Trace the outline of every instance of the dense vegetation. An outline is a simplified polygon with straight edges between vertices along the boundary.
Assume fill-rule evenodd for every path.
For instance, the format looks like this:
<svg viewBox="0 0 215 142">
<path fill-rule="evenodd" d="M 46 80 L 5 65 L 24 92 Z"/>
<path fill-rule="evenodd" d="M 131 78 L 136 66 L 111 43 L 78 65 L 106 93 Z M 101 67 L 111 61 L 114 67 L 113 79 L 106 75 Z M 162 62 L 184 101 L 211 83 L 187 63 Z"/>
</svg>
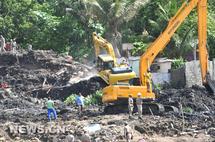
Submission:
<svg viewBox="0 0 215 142">
<path fill-rule="evenodd" d="M 121 43 L 126 42 L 134 43 L 137 48 L 134 52 L 134 54 L 142 54 L 142 52 L 166 27 L 170 18 L 175 14 L 182 4 L 182 1 L 176 0 L 159 0 L 153 1 L 145 0 L 0 0 L 0 32 L 6 39 L 8 41 L 13 38 L 17 38 L 17 42 L 24 48 L 26 48 L 28 44 L 32 44 L 34 49 L 52 49 L 59 52 L 68 52 L 73 56 L 77 58 L 92 53 L 92 43 L 91 34 L 94 30 L 99 33 L 110 41 L 117 50 L 117 56 L 120 56 L 121 47 Z M 192 55 L 192 51 L 197 45 L 197 14 L 194 10 L 192 13 L 178 30 L 168 45 L 167 49 L 161 54 L 173 58 L 177 58 L 181 57 L 188 58 Z M 207 2 L 209 7 L 208 18 L 208 45 L 211 57 L 215 57 L 215 51 L 213 47 L 215 44 L 215 2 L 211 0 Z"/>
</svg>

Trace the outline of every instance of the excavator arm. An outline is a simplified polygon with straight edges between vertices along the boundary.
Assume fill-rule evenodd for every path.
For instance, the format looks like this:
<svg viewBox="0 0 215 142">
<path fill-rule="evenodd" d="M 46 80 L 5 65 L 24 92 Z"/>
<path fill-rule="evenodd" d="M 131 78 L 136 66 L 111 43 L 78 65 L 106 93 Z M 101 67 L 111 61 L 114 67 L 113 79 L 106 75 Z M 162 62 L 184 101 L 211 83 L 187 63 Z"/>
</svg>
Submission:
<svg viewBox="0 0 215 142">
<path fill-rule="evenodd" d="M 208 54 L 206 44 L 207 46 L 207 0 L 199 0 L 198 5 L 198 39 L 199 57 L 200 61 L 201 73 L 203 84 L 208 84 L 208 82 L 206 78 L 208 71 Z"/>
<path fill-rule="evenodd" d="M 159 52 L 163 50 L 169 42 L 171 38 L 174 34 L 175 32 L 194 8 L 197 7 L 198 9 L 198 27 L 199 51 L 199 55 L 201 68 L 202 78 L 204 83 L 206 83 L 206 76 L 208 69 L 207 70 L 208 64 L 208 55 L 206 46 L 207 34 L 207 6 L 207 0 L 186 0 L 178 11 L 175 16 L 171 18 L 167 27 L 164 31 L 153 43 L 141 57 L 140 60 L 140 81 L 141 85 L 145 86 L 146 84 L 145 79 L 147 72 L 147 71 L 157 55 L 159 54 Z"/>
<path fill-rule="evenodd" d="M 117 66 L 116 59 L 114 51 L 112 44 L 108 42 L 108 41 L 104 39 L 100 36 L 98 36 L 94 31 L 93 34 L 93 40 L 95 51 L 96 58 L 98 58 L 99 55 L 101 51 L 101 49 L 105 49 L 108 55 L 109 55 L 113 58 L 114 66 Z"/>
</svg>

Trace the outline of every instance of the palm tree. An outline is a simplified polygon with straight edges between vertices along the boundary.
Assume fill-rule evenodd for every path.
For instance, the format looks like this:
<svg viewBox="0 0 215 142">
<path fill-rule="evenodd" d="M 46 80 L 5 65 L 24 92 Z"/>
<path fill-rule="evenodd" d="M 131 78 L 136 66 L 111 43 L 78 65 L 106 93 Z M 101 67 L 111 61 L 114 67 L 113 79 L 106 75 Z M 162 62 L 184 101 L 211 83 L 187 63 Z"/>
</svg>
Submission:
<svg viewBox="0 0 215 142">
<path fill-rule="evenodd" d="M 104 26 L 105 30 L 105 37 L 108 41 L 112 43 L 113 46 L 117 57 L 120 57 L 122 34 L 121 36 L 121 31 L 120 27 L 126 22 L 130 21 L 138 12 L 141 7 L 145 5 L 150 1 L 148 0 L 80 0 L 80 1 L 84 6 L 86 12 L 86 16 L 89 16 L 92 20 L 96 20 L 100 22 Z"/>
</svg>

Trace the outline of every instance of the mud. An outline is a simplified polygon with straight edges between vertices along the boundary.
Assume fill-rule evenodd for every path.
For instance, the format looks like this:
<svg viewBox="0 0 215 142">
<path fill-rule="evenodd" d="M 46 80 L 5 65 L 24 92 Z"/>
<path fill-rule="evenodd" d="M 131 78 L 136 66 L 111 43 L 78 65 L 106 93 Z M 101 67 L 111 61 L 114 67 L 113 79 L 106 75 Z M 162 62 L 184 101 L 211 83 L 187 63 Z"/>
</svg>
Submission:
<svg viewBox="0 0 215 142">
<path fill-rule="evenodd" d="M 126 122 L 131 127 L 134 136 L 133 141 L 137 141 L 143 137 L 147 142 L 166 141 L 182 141 L 186 142 L 193 141 L 206 141 L 210 142 L 215 141 L 215 114 L 214 110 L 215 106 L 215 96 L 209 94 L 205 88 L 196 86 L 180 89 L 170 89 L 162 90 L 158 96 L 157 101 L 163 104 L 173 105 L 179 108 L 179 113 L 175 114 L 170 112 L 160 115 L 143 115 L 142 119 L 138 119 L 138 115 L 134 114 L 133 118 L 129 119 L 128 114 L 106 115 L 103 112 L 103 106 L 93 106 L 85 107 L 83 116 L 78 115 L 76 106 L 71 105 L 67 106 L 62 101 L 71 94 L 80 92 L 85 96 L 90 94 L 104 86 L 99 84 L 100 80 L 95 76 L 95 72 L 92 68 L 72 60 L 66 56 L 59 55 L 51 51 L 33 51 L 31 52 L 23 51 L 16 54 L 8 53 L 0 54 L 0 77 L 4 82 L 8 82 L 12 89 L 12 94 L 0 97 L 0 141 L 14 141 L 18 142 L 25 141 L 40 141 L 44 142 L 51 141 L 61 142 L 65 140 L 68 135 L 73 135 L 75 139 L 80 141 L 84 137 L 90 138 L 93 141 L 101 142 L 106 141 L 126 141 L 124 137 L 124 127 Z M 21 126 L 25 127 L 30 126 L 44 126 L 45 128 L 57 126 L 69 126 L 66 132 L 61 133 L 53 132 L 42 133 L 37 131 L 32 133 L 16 133 L 10 129 L 13 126 Z M 45 103 L 48 96 L 50 96 L 54 99 L 58 116 L 57 121 L 47 122 L 47 112 Z M 93 125 L 99 126 L 99 130 L 91 133 L 84 132 L 86 127 Z"/>
<path fill-rule="evenodd" d="M 159 95 L 158 100 L 158 102 L 160 102 L 163 104 L 171 104 L 179 108 L 181 103 L 181 105 L 186 113 L 186 108 L 188 113 L 189 111 L 190 113 L 194 112 L 215 114 L 214 107 L 215 109 L 215 96 L 207 91 L 205 87 L 203 87 L 195 85 L 189 88 L 179 89 L 170 89 L 162 90 Z"/>
<path fill-rule="evenodd" d="M 92 68 L 72 60 L 68 60 L 68 57 L 59 55 L 51 51 L 41 51 L 33 51 L 29 52 L 23 51 L 15 55 L 11 53 L 5 53 L 0 55 L 0 76 L 4 81 L 9 83 L 15 93 L 22 96 L 30 95 L 34 97 L 43 98 L 49 96 L 53 97 L 52 98 L 64 100 L 65 98 L 74 93 L 74 94 L 81 93 L 86 96 L 94 92 L 100 88 L 98 85 L 101 80 L 97 77 L 94 69 Z M 98 84 L 94 85 L 91 84 Z"/>
</svg>

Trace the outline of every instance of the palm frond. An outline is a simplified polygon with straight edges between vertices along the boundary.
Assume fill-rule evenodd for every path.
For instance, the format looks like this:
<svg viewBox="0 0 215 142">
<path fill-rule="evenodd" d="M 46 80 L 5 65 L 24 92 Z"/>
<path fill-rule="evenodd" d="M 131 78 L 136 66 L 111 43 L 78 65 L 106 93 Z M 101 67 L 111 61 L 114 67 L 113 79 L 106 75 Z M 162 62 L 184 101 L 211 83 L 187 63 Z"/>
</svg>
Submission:
<svg viewBox="0 0 215 142">
<path fill-rule="evenodd" d="M 100 9 L 103 13 L 104 12 L 103 8 L 101 6 L 98 2 L 97 0 L 82 0 L 82 3 L 85 4 L 86 7 L 96 8 Z M 89 8 L 85 8 L 87 9 Z"/>
</svg>

